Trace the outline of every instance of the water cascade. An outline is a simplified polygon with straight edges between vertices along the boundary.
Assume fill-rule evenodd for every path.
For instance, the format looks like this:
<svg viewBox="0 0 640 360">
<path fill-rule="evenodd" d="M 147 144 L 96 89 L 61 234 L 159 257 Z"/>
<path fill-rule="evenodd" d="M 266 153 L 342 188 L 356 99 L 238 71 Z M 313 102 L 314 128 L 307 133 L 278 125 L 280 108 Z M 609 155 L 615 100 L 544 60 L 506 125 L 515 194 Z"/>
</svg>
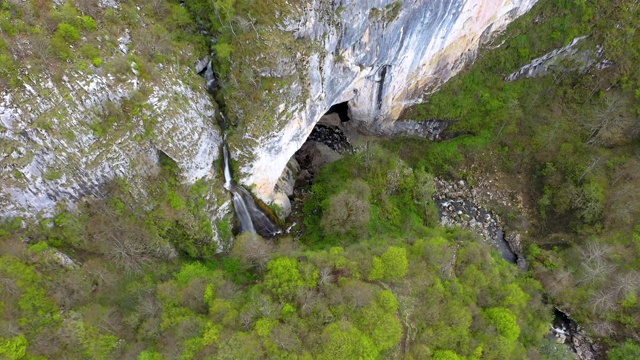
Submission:
<svg viewBox="0 0 640 360">
<path fill-rule="evenodd" d="M 233 181 L 229 161 L 229 152 L 226 143 L 226 135 L 223 139 L 224 181 L 224 187 L 232 193 L 235 212 L 240 226 L 240 232 L 247 232 L 256 233 L 266 238 L 271 238 L 283 232 L 256 203 L 250 193 L 244 188 Z"/>
</svg>

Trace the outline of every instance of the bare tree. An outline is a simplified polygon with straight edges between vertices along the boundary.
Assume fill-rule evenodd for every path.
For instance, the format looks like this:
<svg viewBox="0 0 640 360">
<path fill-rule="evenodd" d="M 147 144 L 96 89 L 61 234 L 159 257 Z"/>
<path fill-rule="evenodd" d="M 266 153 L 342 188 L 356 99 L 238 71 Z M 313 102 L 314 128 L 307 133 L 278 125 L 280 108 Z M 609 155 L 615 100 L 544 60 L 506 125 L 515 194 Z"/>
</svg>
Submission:
<svg viewBox="0 0 640 360">
<path fill-rule="evenodd" d="M 30 43 L 32 53 L 34 57 L 40 61 L 42 65 L 46 65 L 49 61 L 52 58 L 53 54 L 49 40 L 39 36 L 32 39 Z"/>
<path fill-rule="evenodd" d="M 607 259 L 612 250 L 609 246 L 592 241 L 583 246 L 580 250 L 582 260 L 581 271 L 582 276 L 580 277 L 579 282 L 584 283 L 596 282 L 602 280 L 614 270 L 614 265 Z"/>
<path fill-rule="evenodd" d="M 256 316 L 255 312 L 250 309 L 249 311 L 246 311 L 241 314 L 240 315 L 240 322 L 245 330 L 249 330 L 252 327 L 255 320 Z"/>
<path fill-rule="evenodd" d="M 75 0 L 75 4 L 81 12 L 92 17 L 96 19 L 101 15 L 102 9 L 96 0 Z"/>
<path fill-rule="evenodd" d="M 277 325 L 272 331 L 271 338 L 282 350 L 293 353 L 300 348 L 301 342 L 299 339 L 292 326 L 287 324 Z"/>
<path fill-rule="evenodd" d="M 590 135 L 587 141 L 588 145 L 611 147 L 625 144 L 631 141 L 639 133 L 638 118 L 627 111 L 629 100 L 622 95 L 615 93 L 608 93 L 605 99 L 605 102 L 593 119 L 589 125 Z"/>
<path fill-rule="evenodd" d="M 233 250 L 232 251 L 232 256 L 239 258 L 241 262 L 248 266 L 255 268 L 260 272 L 265 272 L 267 263 L 271 260 L 273 253 L 273 245 L 267 242 L 257 234 L 249 233 L 248 232 L 240 235 L 236 238 Z"/>
<path fill-rule="evenodd" d="M 603 290 L 598 290 L 592 294 L 590 299 L 589 304 L 593 313 L 595 314 L 603 312 L 609 312 L 615 310 L 616 304 L 615 295 L 611 291 Z"/>
<path fill-rule="evenodd" d="M 549 292 L 552 296 L 558 296 L 563 293 L 566 289 L 574 286 L 574 279 L 572 274 L 569 270 L 562 269 L 552 273 L 552 277 L 546 281 L 544 281 L 545 287 Z"/>
<path fill-rule="evenodd" d="M 168 10 L 167 8 L 164 0 L 150 0 L 150 5 L 156 15 L 160 16 L 164 16 L 167 12 Z"/>
<path fill-rule="evenodd" d="M 610 337 L 616 334 L 615 328 L 611 322 L 607 321 L 600 321 L 590 326 L 593 330 L 599 337 L 606 338 Z"/>
<path fill-rule="evenodd" d="M 364 231 L 369 220 L 370 216 L 370 204 L 368 200 L 370 190 L 367 184 L 360 180 L 356 180 L 351 185 L 348 190 L 341 192 L 330 199 L 329 207 L 324 214 L 321 223 L 324 228 L 330 233 L 345 234 L 351 231 Z"/>
<path fill-rule="evenodd" d="M 169 259 L 173 253 L 159 241 L 154 235 L 147 231 L 144 225 L 123 216 L 119 216 L 108 206 L 103 202 L 99 201 L 91 204 L 88 208 L 90 214 L 87 226 L 88 237 L 91 241 L 91 247 L 102 253 L 119 267 L 130 273 L 139 272 L 157 258 Z"/>
<path fill-rule="evenodd" d="M 204 293 L 207 286 L 207 281 L 201 278 L 197 278 L 190 281 L 187 285 L 182 291 L 181 303 L 195 312 L 202 314 L 206 314 L 208 310 L 208 305 L 205 300 Z"/>
<path fill-rule="evenodd" d="M 615 277 L 617 278 L 613 281 L 612 288 L 616 295 L 619 299 L 624 300 L 628 294 L 637 292 L 640 288 L 640 274 L 637 270 L 632 270 L 628 272 Z"/>
<path fill-rule="evenodd" d="M 302 315 L 305 316 L 309 315 L 314 309 L 319 299 L 318 293 L 315 290 L 303 287 L 298 290 L 296 294 L 296 299 L 297 303 Z"/>
<path fill-rule="evenodd" d="M 319 272 L 319 284 L 322 285 L 328 285 L 332 282 L 333 278 L 332 273 L 332 269 L 328 267 L 323 267 Z"/>
<path fill-rule="evenodd" d="M 349 301 L 353 306 L 357 308 L 361 308 L 369 304 L 373 299 L 375 295 L 375 292 L 371 285 L 361 282 L 355 281 L 357 282 L 350 282 L 345 289 L 346 294 Z"/>
</svg>

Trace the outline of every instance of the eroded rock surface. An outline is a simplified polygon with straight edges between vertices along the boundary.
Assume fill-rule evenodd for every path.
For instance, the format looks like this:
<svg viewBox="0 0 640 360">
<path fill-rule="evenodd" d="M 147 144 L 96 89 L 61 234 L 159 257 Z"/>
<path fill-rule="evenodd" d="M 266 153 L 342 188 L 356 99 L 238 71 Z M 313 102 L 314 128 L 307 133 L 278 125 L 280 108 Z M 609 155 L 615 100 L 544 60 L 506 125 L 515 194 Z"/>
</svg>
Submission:
<svg viewBox="0 0 640 360">
<path fill-rule="evenodd" d="M 132 185 L 132 190 L 143 200 L 146 194 L 144 179 L 159 172 L 158 152 L 161 151 L 177 162 L 182 179 L 188 183 L 204 178 L 213 178 L 217 170 L 213 168 L 214 161 L 219 157 L 220 133 L 214 123 L 215 106 L 203 87 L 192 86 L 191 82 L 202 81 L 194 74 L 188 75 L 189 68 L 167 69 L 162 78 L 150 83 L 138 77 L 133 63 L 131 73 L 118 77 L 108 75 L 67 72 L 59 83 L 45 74 L 25 79 L 24 90 L 0 93 L 0 184 L 0 217 L 51 215 L 60 201 L 71 205 L 87 196 L 102 197 L 104 184 L 117 177 L 126 178 Z"/>
<path fill-rule="evenodd" d="M 349 101 L 351 121 L 367 122 L 366 127 L 373 132 L 380 132 L 398 117 L 403 108 L 420 100 L 425 92 L 432 92 L 462 69 L 464 65 L 475 58 L 477 48 L 513 20 L 531 8 L 535 0 L 498 1 L 462 0 L 366 0 L 330 2 L 315 0 L 299 4 L 301 17 L 287 20 L 285 28 L 297 38 L 321 45 L 318 50 L 299 59 L 282 59 L 281 64 L 289 64 L 292 60 L 301 65 L 294 68 L 307 73 L 298 77 L 307 83 L 293 83 L 278 96 L 281 101 L 277 107 L 275 124 L 267 132 L 253 125 L 247 125 L 242 137 L 231 140 L 233 150 L 245 153 L 239 181 L 255 187 L 256 194 L 267 202 L 273 200 L 273 189 L 287 162 L 303 144 L 318 120 L 332 105 Z M 240 144 L 248 138 L 256 140 L 250 145 Z M 306 103 L 300 103 L 301 94 L 306 94 Z M 282 68 L 292 69 L 291 64 Z"/>
</svg>

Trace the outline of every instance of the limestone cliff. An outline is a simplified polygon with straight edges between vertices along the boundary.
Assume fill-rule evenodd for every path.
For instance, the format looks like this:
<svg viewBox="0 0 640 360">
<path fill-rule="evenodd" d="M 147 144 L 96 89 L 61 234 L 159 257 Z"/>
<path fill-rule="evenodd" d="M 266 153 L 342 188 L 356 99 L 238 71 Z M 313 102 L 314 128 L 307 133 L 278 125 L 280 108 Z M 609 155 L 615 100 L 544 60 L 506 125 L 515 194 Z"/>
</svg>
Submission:
<svg viewBox="0 0 640 360">
<path fill-rule="evenodd" d="M 3 92 L 0 101 L 0 137 L 2 144 L 0 151 L 0 208 L 2 217 L 19 216 L 50 215 L 58 203 L 65 201 L 71 204 L 86 196 L 101 196 L 103 184 L 116 177 L 122 177 L 132 182 L 134 191 L 143 199 L 145 193 L 143 178 L 158 172 L 158 151 L 162 151 L 176 161 L 186 182 L 192 183 L 197 179 L 214 176 L 213 161 L 217 159 L 221 140 L 220 133 L 214 125 L 214 105 L 204 90 L 204 86 L 192 87 L 190 83 L 201 81 L 197 76 L 188 76 L 189 68 L 167 68 L 163 77 L 156 82 L 145 81 L 136 76 L 134 63 L 131 72 L 118 78 L 106 75 L 68 72 L 57 85 L 46 75 L 27 77 L 21 90 Z M 120 113 L 132 97 L 139 97 L 129 110 L 130 114 Z"/>
<path fill-rule="evenodd" d="M 374 133 L 395 120 L 404 108 L 416 102 L 460 71 L 465 64 L 474 59 L 478 47 L 516 18 L 531 8 L 536 0 L 410 0 L 396 1 L 386 0 L 328 1 L 314 0 L 301 5 L 296 17 L 286 19 L 286 30 L 292 32 L 297 39 L 310 41 L 318 45 L 316 50 L 296 61 L 295 68 L 303 82 L 290 84 L 280 92 L 281 103 L 275 109 L 276 124 L 270 131 L 252 134 L 250 126 L 243 128 L 243 138 L 252 137 L 256 140 L 252 146 L 235 146 L 248 154 L 241 169 L 242 183 L 255 186 L 256 193 L 265 200 L 272 201 L 276 198 L 273 189 L 289 159 L 302 145 L 318 120 L 333 104 L 349 101 L 351 119 L 366 122 L 367 127 Z M 308 91 L 306 102 L 300 103 L 300 88 Z M 291 59 L 281 59 L 282 67 L 292 69 Z M 287 201 L 285 197 L 279 196 L 278 201 Z"/>
<path fill-rule="evenodd" d="M 246 57 L 249 65 L 259 58 L 270 60 L 270 67 L 255 66 L 255 73 L 245 72 L 247 79 L 258 85 L 257 77 L 277 79 L 280 84 L 252 105 L 266 109 L 268 118 L 253 118 L 238 126 L 228 138 L 241 183 L 253 186 L 254 192 L 268 202 L 275 199 L 274 187 L 291 156 L 300 148 L 318 120 L 332 104 L 349 101 L 351 119 L 364 122 L 372 132 L 382 129 L 396 118 L 404 108 L 449 79 L 474 57 L 478 46 L 532 6 L 535 0 L 338 0 L 307 0 L 289 5 L 296 10 L 280 17 L 274 29 L 289 36 L 288 49 L 297 49 L 304 43 L 304 52 L 281 51 L 268 31 L 258 30 L 250 21 L 245 28 L 266 46 L 273 46 L 272 54 L 260 50 L 255 58 Z M 70 65 L 66 71 L 30 73 L 29 66 L 22 66 L 19 88 L 0 89 L 0 217 L 50 215 L 60 203 L 72 204 L 86 196 L 102 196 L 102 185 L 116 177 L 128 178 L 140 198 L 144 200 L 145 186 L 141 179 L 157 171 L 159 150 L 176 161 L 185 182 L 215 177 L 214 161 L 219 158 L 220 133 L 214 122 L 215 105 L 206 92 L 204 82 L 185 61 L 166 61 L 153 70 L 154 77 L 142 73 L 136 62 L 127 57 L 127 51 L 143 53 L 146 44 L 144 27 L 153 23 L 149 21 L 138 29 L 122 29 L 116 41 L 112 33 L 92 35 L 103 53 L 114 52 L 108 59 L 116 69 L 109 72 L 98 66 L 81 69 Z M 241 114 L 250 112 L 229 101 L 226 106 Z M 224 201 L 215 198 L 212 188 L 211 209 Z M 257 48 L 248 40 L 242 46 Z M 287 198 L 279 196 L 279 203 L 288 202 Z"/>
</svg>

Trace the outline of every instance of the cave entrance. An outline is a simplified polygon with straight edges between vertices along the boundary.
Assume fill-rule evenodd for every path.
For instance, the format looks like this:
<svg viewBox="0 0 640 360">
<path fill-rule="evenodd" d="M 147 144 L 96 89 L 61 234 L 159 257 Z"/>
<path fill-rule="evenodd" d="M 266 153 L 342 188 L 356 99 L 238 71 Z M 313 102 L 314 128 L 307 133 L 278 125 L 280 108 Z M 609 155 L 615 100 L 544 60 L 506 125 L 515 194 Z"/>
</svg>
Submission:
<svg viewBox="0 0 640 360">
<path fill-rule="evenodd" d="M 346 124 L 350 119 L 348 102 L 342 102 L 331 106 L 327 112 L 318 120 L 312 131 L 301 148 L 296 152 L 294 156 L 300 167 L 303 181 L 302 183 L 310 184 L 314 176 L 320 169 L 323 166 L 339 159 L 344 155 L 353 151 L 353 149 L 345 133 Z"/>
<path fill-rule="evenodd" d="M 332 105 L 323 117 L 333 114 L 337 114 L 341 122 L 345 122 L 350 120 L 349 113 L 349 108 L 348 101 L 344 102 Z"/>
<path fill-rule="evenodd" d="M 290 202 L 289 215 L 286 220 L 291 226 L 286 230 L 302 233 L 304 229 L 304 216 L 303 205 L 310 195 L 310 186 L 321 168 L 328 164 L 338 160 L 354 151 L 348 136 L 349 132 L 350 110 L 348 101 L 332 105 L 318 121 L 300 149 L 294 154 L 283 174 L 288 174 L 288 186 L 280 186 L 280 189 L 288 189 L 286 193 Z"/>
</svg>

